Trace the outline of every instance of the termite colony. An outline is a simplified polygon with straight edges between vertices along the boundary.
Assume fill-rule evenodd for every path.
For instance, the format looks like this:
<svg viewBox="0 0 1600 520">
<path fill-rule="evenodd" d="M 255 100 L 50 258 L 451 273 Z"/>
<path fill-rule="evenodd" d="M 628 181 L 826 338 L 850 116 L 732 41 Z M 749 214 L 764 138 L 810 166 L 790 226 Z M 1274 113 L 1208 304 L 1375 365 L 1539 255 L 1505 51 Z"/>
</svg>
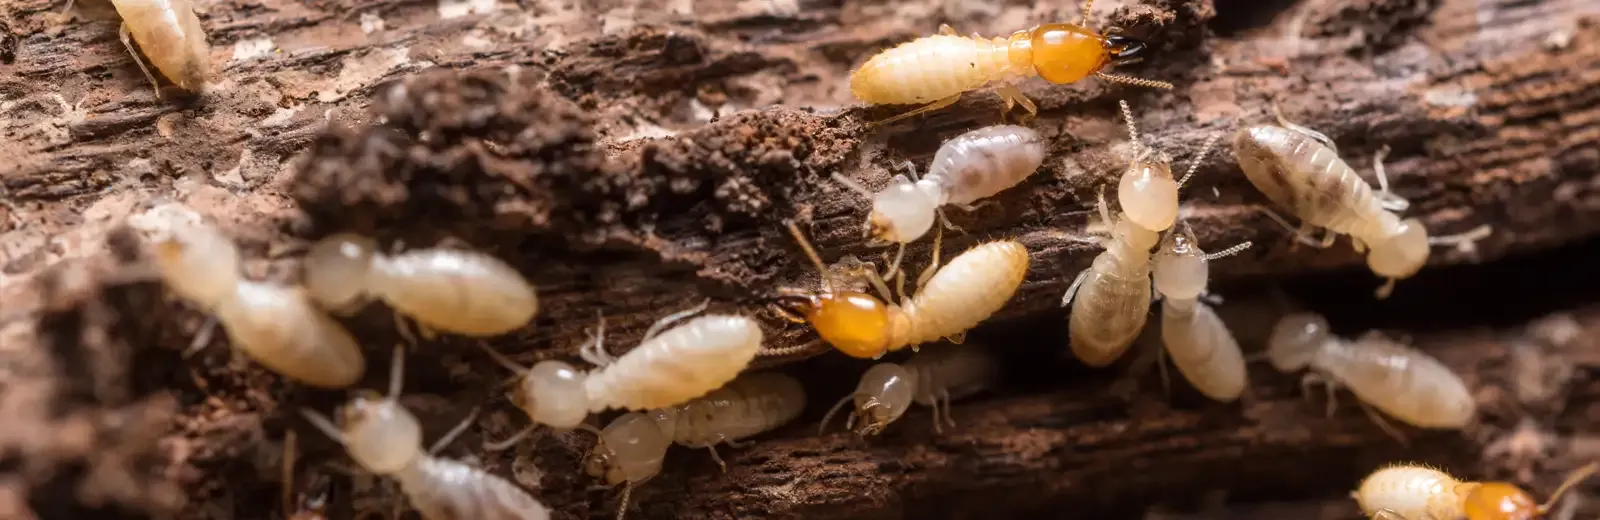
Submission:
<svg viewBox="0 0 1600 520">
<path fill-rule="evenodd" d="M 518 268 L 472 248 L 433 247 L 382 252 L 374 239 L 346 232 L 313 243 L 302 258 L 299 285 L 249 280 L 242 274 L 240 252 L 229 237 L 209 224 L 164 228 L 149 240 L 153 269 L 172 293 L 211 317 L 190 351 L 206 346 L 213 326 L 220 326 L 235 349 L 287 379 L 322 388 L 349 388 L 367 372 L 363 348 L 339 321 L 374 299 L 391 308 L 405 342 L 418 345 L 402 318 L 413 320 L 430 340 L 434 331 L 471 338 L 490 361 L 512 372 L 509 400 L 530 424 L 484 448 L 496 452 L 520 443 L 541 426 L 595 436 L 582 470 L 605 485 L 623 485 L 617 517 L 624 517 L 633 488 L 660 474 L 670 444 L 703 448 L 726 470 L 716 445 L 740 446 L 801 416 L 809 402 L 800 381 L 777 371 L 746 371 L 757 356 L 793 353 L 793 348 L 768 348 L 756 307 L 742 313 L 704 314 L 711 300 L 663 316 L 622 356 L 610 354 L 603 315 L 578 351 L 590 370 L 553 358 L 525 366 L 484 342 L 528 327 L 541 310 L 535 289 Z M 813 329 L 821 341 L 851 358 L 877 360 L 897 350 L 913 350 L 904 360 L 875 362 L 820 420 L 817 434 L 848 404 L 845 428 L 865 438 L 883 433 L 915 404 L 928 407 L 936 435 L 956 426 L 950 403 L 993 388 L 1004 379 L 993 347 L 964 343 L 968 332 L 1003 310 L 1027 279 L 1031 254 L 1021 241 L 1005 238 L 983 241 L 941 264 L 944 230 L 961 231 L 945 215 L 947 207 L 970 211 L 1029 179 L 1052 153 L 1050 136 L 1028 126 L 1001 124 L 964 132 L 942 143 L 922 176 L 910 160 L 877 191 L 839 171 L 831 179 L 871 203 L 862 225 L 866 246 L 897 246 L 881 267 L 850 256 L 828 265 L 793 219 L 783 229 L 818 277 L 816 288 L 778 287 L 767 306 L 780 316 Z M 1116 183 L 1114 212 L 1102 189 L 1095 206 L 1097 254 L 1063 293 L 1070 352 L 1087 367 L 1106 368 L 1121 358 L 1147 326 L 1159 329 L 1164 384 L 1166 356 L 1199 393 L 1218 402 L 1236 402 L 1248 391 L 1247 355 L 1208 301 L 1209 262 L 1248 249 L 1248 241 L 1208 254 L 1183 216 L 1179 195 L 1222 133 L 1204 143 L 1181 178 L 1173 174 L 1173 157 L 1142 142 L 1130 106 L 1119 102 L 1129 139 L 1127 162 Z M 1278 124 L 1237 129 L 1231 144 L 1239 169 L 1273 206 L 1301 220 L 1298 228 L 1269 207 L 1260 209 L 1303 243 L 1326 248 L 1342 233 L 1384 282 L 1376 296 L 1381 299 L 1427 264 L 1431 245 L 1472 246 L 1489 228 L 1431 238 L 1420 220 L 1396 215 L 1410 204 L 1390 191 L 1379 151 L 1374 158 L 1377 192 L 1341 159 L 1329 137 L 1277 116 Z M 874 126 L 950 106 L 965 93 L 994 82 L 1007 111 L 1020 104 L 1032 119 L 1040 108 L 1010 82 L 1037 76 L 1057 85 L 1095 77 L 1127 85 L 1171 89 L 1168 83 L 1108 74 L 1105 68 L 1137 62 L 1144 44 L 1130 37 L 1088 29 L 1088 1 L 1080 24 L 1047 23 L 1002 38 L 962 37 L 946 24 L 939 33 L 887 49 L 865 61 L 850 77 L 850 91 L 867 104 L 924 104 Z M 1347 388 L 1376 426 L 1406 442 L 1384 415 L 1419 428 L 1464 429 L 1478 418 L 1472 390 L 1442 362 L 1374 331 L 1350 341 L 1335 336 L 1321 315 L 1302 312 L 1281 317 L 1259 357 L 1281 372 L 1305 371 L 1303 392 L 1321 382 L 1332 415 L 1337 387 Z M 517 484 L 461 462 L 434 457 L 477 413 L 425 452 L 418 419 L 399 404 L 405 349 L 395 347 L 388 394 L 363 393 L 340 407 L 333 420 L 313 410 L 300 410 L 311 425 L 339 443 L 362 470 L 395 480 L 409 504 L 425 518 L 547 518 L 547 509 Z M 1353 494 L 1364 514 L 1378 520 L 1512 520 L 1545 514 L 1549 508 L 1509 483 L 1462 482 L 1438 470 L 1404 464 L 1381 469 L 1362 482 Z M 207 45 L 199 21 L 186 1 L 111 0 L 122 19 L 121 39 L 160 95 L 156 72 L 182 89 L 199 92 L 208 78 Z M 285 515 L 314 519 L 325 515 L 326 482 L 284 494 Z M 930 262 L 907 288 L 906 250 L 932 230 Z M 1575 472 L 1553 497 L 1596 470 L 1592 464 Z M 601 429 L 588 419 L 606 412 L 620 413 Z M 1152 303 L 1160 300 L 1160 325 L 1148 324 Z M 293 479 L 293 456 L 286 456 L 286 481 Z"/>
</svg>

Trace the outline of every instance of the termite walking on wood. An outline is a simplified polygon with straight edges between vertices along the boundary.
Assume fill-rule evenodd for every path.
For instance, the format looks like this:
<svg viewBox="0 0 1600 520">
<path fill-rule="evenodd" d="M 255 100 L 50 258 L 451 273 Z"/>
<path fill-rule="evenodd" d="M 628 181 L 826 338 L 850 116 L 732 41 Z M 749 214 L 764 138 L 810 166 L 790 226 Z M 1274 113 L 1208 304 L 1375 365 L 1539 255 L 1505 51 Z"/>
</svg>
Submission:
<svg viewBox="0 0 1600 520">
<path fill-rule="evenodd" d="M 1333 336 L 1325 317 L 1310 313 L 1297 313 L 1284 316 L 1275 327 L 1269 340 L 1266 356 L 1275 369 L 1287 373 L 1309 368 L 1301 384 L 1309 397 L 1310 386 L 1317 383 L 1326 384 L 1329 416 L 1335 411 L 1334 391 L 1340 386 L 1346 387 L 1359 398 L 1364 411 L 1382 428 L 1403 441 L 1403 437 L 1367 406 L 1368 404 L 1407 423 L 1423 428 L 1456 429 L 1467 426 L 1477 416 L 1475 399 L 1460 377 L 1434 358 L 1413 348 L 1394 341 L 1373 330 L 1350 343 Z"/>
<path fill-rule="evenodd" d="M 1207 254 L 1198 247 L 1198 242 L 1187 224 L 1179 223 L 1163 240 L 1153 262 L 1154 285 L 1162 300 L 1161 324 L 1162 352 L 1171 357 L 1174 364 L 1199 392 L 1214 400 L 1228 402 L 1238 399 L 1247 384 L 1246 363 L 1238 342 L 1210 306 L 1199 300 L 1208 285 L 1210 260 L 1232 255 L 1251 247 L 1249 241 L 1213 254 Z"/>
<path fill-rule="evenodd" d="M 950 413 L 951 402 L 988 389 L 1000 376 L 999 364 L 993 352 L 981 346 L 966 344 L 933 347 L 914 355 L 903 363 L 878 363 L 864 373 L 855 392 L 842 398 L 824 417 L 817 431 L 822 434 L 833 415 L 848 402 L 854 401 L 854 410 L 849 414 L 846 427 L 865 437 L 881 433 L 887 426 L 900 418 L 912 403 L 931 407 L 935 433 L 941 433 L 944 425 L 955 426 Z M 855 421 L 859 418 L 861 426 L 855 427 Z M 941 416 L 940 404 L 942 400 L 944 409 Z"/>
<path fill-rule="evenodd" d="M 365 360 L 358 345 L 348 331 L 316 306 L 300 288 L 246 280 L 240 274 L 240 255 L 234 243 L 208 224 L 172 229 L 153 241 L 154 263 L 165 284 L 177 296 L 194 304 L 220 322 L 232 343 L 251 358 L 275 372 L 310 385 L 327 388 L 341 388 L 353 384 L 364 374 Z M 212 321 L 208 322 L 191 347 L 191 352 L 206 345 Z"/>
<path fill-rule="evenodd" d="M 596 433 L 600 439 L 585 461 L 586 472 L 591 476 L 605 479 L 609 485 L 625 485 L 617 517 L 623 519 L 632 488 L 659 473 L 668 447 L 673 443 L 692 448 L 705 448 L 725 471 L 726 465 L 717 453 L 716 446 L 725 443 L 736 448 L 744 445 L 740 440 L 772 430 L 793 420 L 806 408 L 806 396 L 800 383 L 792 377 L 776 372 L 755 372 L 742 375 L 721 388 L 682 405 L 624 414 Z"/>
<path fill-rule="evenodd" d="M 140 57 L 140 51 L 163 76 L 179 87 L 192 93 L 198 93 L 203 89 L 209 75 L 209 46 L 204 32 L 189 0 L 110 0 L 122 20 L 119 32 L 119 38 L 154 88 L 159 99 L 162 94 L 160 85 L 155 76 Z M 64 12 L 73 8 L 75 0 L 69 0 Z"/>
<path fill-rule="evenodd" d="M 1107 67 L 1134 63 L 1145 45 L 1136 39 L 1118 35 L 1102 35 L 1087 27 L 1092 0 L 1083 4 L 1083 18 L 1079 24 L 1053 23 L 1018 31 L 1007 37 L 960 36 L 950 25 L 941 25 L 940 34 L 920 38 L 880 52 L 851 74 L 850 89 L 857 99 L 872 104 L 926 104 L 921 107 L 876 123 L 880 125 L 946 107 L 956 102 L 963 93 L 991 83 L 999 83 L 997 92 L 1004 101 L 1006 113 L 1019 104 L 1032 116 L 1037 114 L 1037 106 L 1010 82 L 1038 76 L 1054 84 L 1072 83 L 1093 75 L 1106 80 L 1143 87 L 1172 89 L 1169 83 L 1103 73 Z"/>
<path fill-rule="evenodd" d="M 1291 230 L 1302 243 L 1323 248 L 1330 246 L 1338 233 L 1350 235 L 1357 252 L 1366 252 L 1368 267 L 1386 282 L 1375 291 L 1378 298 L 1387 298 L 1397 281 L 1411 277 L 1427 263 L 1431 245 L 1452 245 L 1467 249 L 1492 231 L 1487 224 L 1465 233 L 1430 238 L 1421 221 L 1415 218 L 1402 219 L 1394 213 L 1409 208 L 1409 202 L 1390 191 L 1383 163 L 1387 147 L 1374 155 L 1374 169 L 1380 188 L 1376 194 L 1359 174 L 1338 157 L 1336 146 L 1326 135 L 1288 121 L 1273 106 L 1273 110 L 1281 126 L 1263 125 L 1241 129 L 1235 134 L 1233 146 L 1237 161 L 1251 183 L 1277 206 L 1288 210 L 1303 222 L 1298 230 L 1270 209 L 1266 214 Z M 1325 230 L 1323 240 L 1310 240 L 1313 229 L 1319 227 Z"/>
<path fill-rule="evenodd" d="M 933 225 L 936 215 L 948 227 L 953 227 L 943 219 L 941 206 L 950 205 L 971 211 L 974 203 L 1020 183 L 1038 169 L 1047 154 L 1044 139 L 1034 130 L 1016 125 L 996 125 L 966 132 L 945 142 L 936 153 L 926 175 L 918 179 L 914 165 L 909 160 L 903 164 L 911 177 L 896 174 L 886 186 L 874 194 L 838 172 L 833 175 L 835 180 L 874 202 L 866 228 L 868 236 L 877 242 L 898 244 L 899 248 L 883 278 L 891 278 L 897 271 L 907 244 L 923 236 Z M 933 272 L 937 261 L 925 273 Z"/>
<path fill-rule="evenodd" d="M 822 292 L 815 292 L 792 288 L 780 288 L 780 303 L 789 306 L 779 311 L 785 318 L 797 323 L 810 323 L 822 338 L 842 352 L 853 357 L 876 359 L 888 352 L 948 338 L 959 344 L 966 332 L 1002 308 L 1020 286 L 1028 268 L 1029 256 L 1026 248 L 1014 240 L 1000 240 L 977 245 L 956 257 L 933 274 L 914 296 L 894 304 L 882 279 L 874 272 L 867 273 L 883 299 L 861 292 L 833 289 L 828 272 L 817 253 L 793 222 L 787 222 L 788 229 L 821 275 Z"/>
<path fill-rule="evenodd" d="M 366 302 L 368 295 L 379 297 L 400 313 L 413 318 L 426 327 L 473 337 L 489 337 L 507 333 L 525 326 L 538 311 L 536 291 L 518 271 L 498 259 L 480 252 L 437 248 L 412 250 L 391 256 L 382 254 L 370 238 L 342 233 L 324 238 L 311 247 L 303 262 L 304 280 L 308 291 L 319 304 L 334 312 L 347 312 Z"/>
<path fill-rule="evenodd" d="M 678 405 L 712 392 L 733 380 L 747 367 L 761 349 L 764 334 L 753 318 L 736 315 L 704 315 L 667 329 L 673 324 L 703 311 L 710 304 L 709 299 L 696 307 L 663 317 L 648 329 L 640 344 L 620 357 L 611 357 L 604 345 L 604 318 L 595 333 L 580 349 L 583 358 L 601 368 L 585 373 L 562 361 L 545 360 L 528 369 L 485 346 L 485 350 L 496 362 L 518 374 L 517 386 L 511 393 L 512 402 L 527 413 L 533 423 L 506 440 L 490 444 L 490 450 L 504 449 L 523 438 L 540 424 L 564 430 L 578 427 L 589 413 L 615 408 L 637 411 Z"/>
<path fill-rule="evenodd" d="M 353 399 L 337 411 L 337 420 L 332 420 L 314 411 L 302 409 L 301 414 L 317 428 L 344 446 L 350 457 L 364 469 L 374 474 L 394 478 L 415 509 L 427 520 L 542 520 L 550 518 L 548 510 L 521 488 L 497 476 L 458 461 L 433 456 L 464 430 L 476 415 L 476 411 L 426 451 L 422 447 L 422 432 L 418 419 L 398 402 L 403 380 L 403 346 L 396 345 L 388 396 L 382 396 L 369 392 Z"/>
<path fill-rule="evenodd" d="M 1351 495 L 1371 520 L 1531 520 L 1544 516 L 1568 489 L 1600 470 L 1600 463 L 1590 463 L 1572 472 L 1544 504 L 1538 504 L 1529 493 L 1508 482 L 1489 482 L 1461 481 L 1442 471 L 1417 464 L 1399 464 L 1379 469 L 1366 477 Z"/>
</svg>

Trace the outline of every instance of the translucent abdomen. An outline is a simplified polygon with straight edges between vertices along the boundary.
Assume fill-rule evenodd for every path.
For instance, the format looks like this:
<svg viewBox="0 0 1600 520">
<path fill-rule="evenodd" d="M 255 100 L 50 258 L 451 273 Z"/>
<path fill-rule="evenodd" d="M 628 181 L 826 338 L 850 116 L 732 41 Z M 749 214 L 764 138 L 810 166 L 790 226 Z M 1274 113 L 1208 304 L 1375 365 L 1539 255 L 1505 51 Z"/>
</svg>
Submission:
<svg viewBox="0 0 1600 520">
<path fill-rule="evenodd" d="M 1005 240 L 978 245 L 956 257 L 937 271 L 931 278 L 902 309 L 903 323 L 897 326 L 896 339 L 891 341 L 889 350 L 935 341 L 942 338 L 966 332 L 1001 309 L 1014 294 L 1026 275 L 1030 258 L 1027 249 L 1017 241 Z"/>
<path fill-rule="evenodd" d="M 693 447 L 711 445 L 725 440 L 733 441 L 756 435 L 774 429 L 795 419 L 805 409 L 806 399 L 802 386 L 794 378 L 778 372 L 757 372 L 742 376 L 701 398 L 691 401 L 680 408 L 673 434 L 674 442 Z"/>
<path fill-rule="evenodd" d="M 1235 134 L 1234 149 L 1238 162 L 1252 184 L 1278 206 L 1289 211 L 1303 221 L 1342 234 L 1349 234 L 1364 239 L 1373 235 L 1369 229 L 1386 216 L 1394 220 L 1374 196 L 1371 187 L 1332 150 L 1309 136 L 1283 127 L 1264 125 L 1244 129 Z"/>
<path fill-rule="evenodd" d="M 1201 393 L 1212 399 L 1225 402 L 1237 399 L 1242 393 L 1247 383 L 1247 373 L 1245 363 L 1239 344 L 1226 326 L 1208 305 L 1190 300 L 1187 305 L 1164 299 L 1162 314 L 1162 339 L 1168 354 L 1179 371 Z"/>
<path fill-rule="evenodd" d="M 858 100 L 873 104 L 924 104 L 957 95 L 1011 75 L 1008 42 L 1003 38 L 988 39 L 947 35 L 934 35 L 917 39 L 884 51 L 872 57 L 850 76 L 851 91 Z"/>
<path fill-rule="evenodd" d="M 1375 334 L 1369 334 L 1354 342 L 1331 342 L 1321 350 L 1312 366 L 1331 376 L 1365 402 L 1392 416 L 1415 426 L 1427 428 L 1460 428 L 1470 422 L 1476 413 L 1475 399 L 1460 378 L 1437 360 L 1419 351 Z"/>
<path fill-rule="evenodd" d="M 1108 251 L 1098 255 L 1073 298 L 1069 325 L 1071 349 L 1079 360 L 1092 367 L 1107 366 L 1121 356 L 1140 333 L 1147 320 L 1151 298 L 1151 282 L 1147 262 L 1139 262 L 1137 258 L 1119 262 L 1112 252 Z M 1138 265 L 1119 265 L 1133 263 Z"/>
<path fill-rule="evenodd" d="M 1364 514 L 1371 515 L 1381 509 L 1389 509 L 1399 514 L 1406 520 L 1427 520 L 1431 519 L 1456 520 L 1465 518 L 1458 505 L 1462 499 L 1454 492 L 1460 482 L 1449 475 L 1437 470 L 1415 466 L 1393 466 L 1378 470 L 1367 477 L 1358 487 L 1355 496 Z"/>
<path fill-rule="evenodd" d="M 960 399 L 987 389 L 999 376 L 999 365 L 993 353 L 981 346 L 964 344 L 944 346 L 925 350 L 913 356 L 901 365 L 915 375 L 916 387 L 913 398 L 916 403 L 931 407 L 934 398 L 948 394 L 951 399 Z"/>
<path fill-rule="evenodd" d="M 421 456 L 411 467 L 394 475 L 414 508 L 427 520 L 547 520 L 550 514 L 544 506 L 519 487 L 497 476 L 457 461 Z"/>
<path fill-rule="evenodd" d="M 215 311 L 232 343 L 252 359 L 275 372 L 311 385 L 326 388 L 343 388 L 355 383 L 365 372 L 364 356 L 354 338 L 339 324 L 315 307 L 302 291 L 297 288 L 240 280 L 232 297 L 223 301 Z"/>
<path fill-rule="evenodd" d="M 995 125 L 967 132 L 944 143 L 936 153 L 925 178 L 943 187 L 946 203 L 967 205 L 995 194 L 1018 184 L 1039 168 L 1046 154 L 1046 148 L 1042 137 L 1035 130 L 1015 125 Z"/>
<path fill-rule="evenodd" d="M 591 411 L 597 412 L 610 408 L 642 410 L 680 405 L 729 383 L 749 364 L 761 347 L 763 337 L 759 326 L 750 318 L 733 315 L 704 315 L 672 328 L 642 343 L 603 369 L 590 373 L 586 381 Z"/>
</svg>

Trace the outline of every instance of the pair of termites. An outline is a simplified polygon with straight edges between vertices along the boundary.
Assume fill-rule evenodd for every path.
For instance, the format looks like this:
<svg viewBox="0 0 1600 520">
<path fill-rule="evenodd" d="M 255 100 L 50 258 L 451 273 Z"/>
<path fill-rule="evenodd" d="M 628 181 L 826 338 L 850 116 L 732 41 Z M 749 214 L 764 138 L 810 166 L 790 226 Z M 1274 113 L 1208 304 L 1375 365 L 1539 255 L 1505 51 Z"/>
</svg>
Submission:
<svg viewBox="0 0 1600 520">
<path fill-rule="evenodd" d="M 1109 66 L 1134 63 L 1145 45 L 1141 42 L 1125 36 L 1100 34 L 1086 27 L 1093 0 L 1083 4 L 1083 18 L 1078 25 L 1062 23 L 1046 24 L 1015 32 L 1009 37 L 959 36 L 950 25 L 941 25 L 940 34 L 921 38 L 883 51 L 871 58 L 850 76 L 850 89 L 857 99 L 872 104 L 926 104 L 921 107 L 876 123 L 883 124 L 946 107 L 956 102 L 963 93 L 991 83 L 1000 83 L 996 91 L 1005 102 L 1005 112 L 1020 104 L 1030 116 L 1037 115 L 1037 106 L 1011 82 L 1037 76 L 1056 84 L 1072 83 L 1092 75 L 1106 80 L 1146 87 L 1172 89 L 1169 83 L 1108 74 L 1102 71 Z"/>
<path fill-rule="evenodd" d="M 950 411 L 951 402 L 988 389 L 999 378 L 999 364 L 994 354 L 982 346 L 966 345 L 950 345 L 931 348 L 914 355 L 903 363 L 878 363 L 864 373 L 855 391 L 841 399 L 823 418 L 817 432 L 822 434 L 829 420 L 847 402 L 854 401 L 854 408 L 848 417 L 846 427 L 865 437 L 881 433 L 890 424 L 900 418 L 912 403 L 931 407 L 935 432 L 942 432 L 943 425 L 955 426 Z M 942 416 L 940 409 L 941 400 L 945 404 Z M 854 426 L 858 416 L 861 422 L 859 427 Z"/>
<path fill-rule="evenodd" d="M 1377 193 L 1347 164 L 1339 158 L 1335 144 L 1323 133 L 1286 121 L 1274 105 L 1273 110 L 1281 126 L 1263 125 L 1241 129 L 1234 137 L 1233 146 L 1238 163 L 1252 184 L 1277 206 L 1287 209 L 1303 222 L 1298 230 L 1269 209 L 1267 215 L 1294 232 L 1302 243 L 1324 248 L 1330 246 L 1338 233 L 1350 235 L 1357 252 L 1366 251 L 1368 267 L 1386 282 L 1375 291 L 1378 298 L 1387 298 L 1398 280 L 1411 277 L 1427 263 L 1431 245 L 1453 245 L 1466 248 L 1489 234 L 1491 229 L 1486 225 L 1465 233 L 1431 238 L 1421 222 L 1415 218 L 1402 219 L 1393 212 L 1409 208 L 1409 202 L 1390 191 L 1382 162 L 1388 148 L 1374 156 L 1374 170 L 1381 190 Z M 1323 240 L 1317 241 L 1308 238 L 1317 226 L 1325 230 Z"/>
<path fill-rule="evenodd" d="M 945 142 L 936 153 L 926 175 L 918 179 L 914 165 L 909 160 L 903 164 L 911 176 L 895 175 L 887 186 L 874 194 L 841 174 L 835 173 L 833 178 L 850 189 L 871 200 L 873 204 L 866 230 L 875 242 L 899 244 L 899 249 L 884 277 L 889 278 L 897 271 L 907 244 L 925 235 L 932 227 L 937 216 L 942 220 L 941 206 L 952 205 L 970 211 L 973 203 L 1019 184 L 1039 168 L 1046 155 L 1044 140 L 1035 130 L 1015 125 L 996 125 L 966 132 Z"/>
<path fill-rule="evenodd" d="M 354 383 L 364 374 L 365 364 L 361 350 L 350 333 L 315 305 L 300 287 L 284 286 L 243 279 L 240 272 L 240 254 L 233 242 L 210 225 L 193 225 L 169 230 L 153 241 L 154 263 L 165 284 L 177 295 L 211 314 L 221 323 L 232 343 L 256 361 L 282 375 L 317 387 L 342 388 Z M 196 336 L 195 348 L 203 347 L 209 334 L 204 332 Z"/>
<path fill-rule="evenodd" d="M 727 468 L 714 447 L 724 443 L 736 448 L 743 445 L 740 440 L 777 428 L 795 419 L 806 408 L 806 396 L 799 382 L 790 376 L 775 372 L 756 372 L 740 376 L 721 388 L 680 405 L 623 414 L 597 433 L 599 441 L 584 463 L 589 476 L 605 479 L 609 485 L 625 485 L 617 518 L 623 518 L 632 488 L 659 473 L 668 447 L 674 443 L 692 448 L 706 448 L 718 465 Z"/>
<path fill-rule="evenodd" d="M 110 0 L 122 20 L 118 35 L 136 63 L 155 89 L 157 97 L 161 97 L 161 87 L 156 77 L 140 58 L 140 50 L 155 69 L 177 86 L 189 92 L 200 92 L 209 77 L 209 46 L 204 32 L 189 0 Z M 75 0 L 69 0 L 65 10 L 71 10 Z"/>
<path fill-rule="evenodd" d="M 579 349 L 583 358 L 600 368 L 586 374 L 561 361 L 545 360 L 528 369 L 485 346 L 485 351 L 500 364 L 518 374 L 518 384 L 511 394 L 511 401 L 526 413 L 533 423 L 508 439 L 489 445 L 494 450 L 508 448 L 541 424 L 564 430 L 579 427 L 588 414 L 610 409 L 643 410 L 673 406 L 706 395 L 734 379 L 754 358 L 761 349 L 764 334 L 752 318 L 736 315 L 708 315 L 698 317 L 671 329 L 666 327 L 704 310 L 708 301 L 696 307 L 663 317 L 650 327 L 639 345 L 620 357 L 613 358 L 605 349 L 603 317 L 595 335 Z"/>
<path fill-rule="evenodd" d="M 303 261 L 304 283 L 312 298 L 332 312 L 347 313 L 356 310 L 372 296 L 382 299 L 399 313 L 412 317 L 425 327 L 473 337 L 489 337 L 507 333 L 525 326 L 538 311 L 538 302 L 534 289 L 519 272 L 496 258 L 476 251 L 435 248 L 406 251 L 392 256 L 382 254 L 372 239 L 342 232 L 325 238 L 311 247 Z"/>
<path fill-rule="evenodd" d="M 422 430 L 417 418 L 398 402 L 403 378 L 403 346 L 397 346 L 393 357 L 389 394 L 382 396 L 369 392 L 350 401 L 338 411 L 336 420 L 331 420 L 314 411 L 302 409 L 301 414 L 317 428 L 343 445 L 351 458 L 364 469 L 374 474 L 394 478 L 415 509 L 427 520 L 493 519 L 498 520 L 543 520 L 549 518 L 549 511 L 521 488 L 497 476 L 458 461 L 433 456 L 463 431 L 475 416 L 475 412 L 425 452 L 422 446 Z"/>
<path fill-rule="evenodd" d="M 1400 464 L 1379 469 L 1366 477 L 1352 494 L 1362 510 L 1372 520 L 1531 520 L 1546 515 L 1566 490 L 1600 470 L 1600 464 L 1590 463 L 1572 472 L 1544 504 L 1537 503 L 1529 493 L 1508 482 L 1463 482 L 1442 471 L 1417 464 Z"/>
<path fill-rule="evenodd" d="M 1466 426 L 1476 415 L 1475 399 L 1459 376 L 1434 358 L 1413 348 L 1394 341 L 1373 330 L 1350 343 L 1332 335 L 1326 319 L 1317 314 L 1297 313 L 1283 317 L 1275 327 L 1270 337 L 1266 354 L 1268 361 L 1281 373 L 1310 368 L 1301 384 L 1308 393 L 1310 386 L 1319 382 L 1326 385 L 1329 415 L 1335 410 L 1334 391 L 1339 386 L 1346 387 L 1359 398 L 1363 408 L 1380 427 L 1399 438 L 1404 438 L 1366 405 L 1369 404 L 1407 423 L 1424 428 L 1456 429 Z"/>
<path fill-rule="evenodd" d="M 780 288 L 781 302 L 789 306 L 779 312 L 792 322 L 812 324 L 821 338 L 851 357 L 876 359 L 888 352 L 946 338 L 963 339 L 966 332 L 1002 308 L 1020 286 L 1029 265 L 1028 249 L 1014 240 L 1002 240 L 980 244 L 959 255 L 937 270 L 914 295 L 898 304 L 892 302 L 886 285 L 876 272 L 867 273 L 883 299 L 859 291 L 833 289 L 829 274 L 817 253 L 792 221 L 787 228 L 821 275 L 822 291 L 816 292 L 792 288 Z M 936 252 L 939 246 L 937 238 L 934 247 Z"/>
</svg>

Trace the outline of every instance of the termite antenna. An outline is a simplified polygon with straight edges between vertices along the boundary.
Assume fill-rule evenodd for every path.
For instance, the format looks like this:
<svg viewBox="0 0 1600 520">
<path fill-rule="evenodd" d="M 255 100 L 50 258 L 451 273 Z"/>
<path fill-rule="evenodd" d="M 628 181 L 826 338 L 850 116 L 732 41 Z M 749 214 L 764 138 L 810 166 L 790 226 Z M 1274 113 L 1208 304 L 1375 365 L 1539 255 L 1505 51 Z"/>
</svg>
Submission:
<svg viewBox="0 0 1600 520">
<path fill-rule="evenodd" d="M 309 423 L 332 439 L 341 444 L 345 444 L 345 439 L 339 429 L 330 419 L 316 411 L 306 408 L 300 408 L 300 413 Z"/>
<path fill-rule="evenodd" d="M 793 220 L 786 220 L 785 224 L 793 237 L 806 254 L 817 270 L 820 276 L 824 291 L 828 293 L 832 291 L 827 271 L 820 257 L 808 240 L 805 237 Z"/>
<path fill-rule="evenodd" d="M 623 520 L 626 512 L 633 487 L 633 482 L 629 481 L 625 485 L 619 504 L 619 509 L 616 520 Z"/>
<path fill-rule="evenodd" d="M 529 368 L 517 363 L 499 352 L 488 346 L 486 342 L 480 341 L 477 344 L 493 361 L 505 368 L 520 376 L 524 376 L 529 372 Z M 514 381 L 519 378 L 513 378 L 512 381 Z"/>
<path fill-rule="evenodd" d="M 398 399 L 402 391 L 405 348 L 404 344 L 396 344 L 391 366 L 391 374 L 388 397 L 390 399 Z"/>
<path fill-rule="evenodd" d="M 1431 237 L 1428 241 L 1430 245 L 1451 245 L 1455 246 L 1464 253 L 1468 253 L 1474 250 L 1475 243 L 1491 235 L 1493 230 L 1491 225 L 1483 224 L 1467 232 L 1450 235 Z"/>
<path fill-rule="evenodd" d="M 1549 510 L 1560 498 L 1568 490 L 1579 482 L 1595 474 L 1600 468 L 1600 462 L 1590 462 L 1590 463 L 1572 472 L 1550 497 L 1547 501 L 1538 506 L 1538 511 L 1541 515 L 1546 514 Z"/>
<path fill-rule="evenodd" d="M 1095 76 L 1107 81 L 1142 87 L 1169 90 L 1174 88 L 1172 84 L 1167 82 L 1146 79 L 1100 72 L 1095 72 Z"/>
<path fill-rule="evenodd" d="M 764 348 L 758 351 L 756 357 L 782 357 L 789 356 L 813 350 L 817 345 L 818 341 L 813 341 L 802 345 L 786 347 L 782 347 Z"/>
<path fill-rule="evenodd" d="M 818 435 L 821 436 L 825 431 L 826 425 L 830 422 L 832 417 L 848 402 L 854 398 L 856 394 L 852 393 L 846 395 L 830 408 L 821 421 L 818 428 Z"/>
<path fill-rule="evenodd" d="M 483 445 L 484 451 L 493 452 L 503 451 L 515 445 L 536 430 L 540 426 L 536 423 L 527 426 L 518 431 L 511 436 L 501 441 L 485 441 Z"/>
<path fill-rule="evenodd" d="M 1082 6 L 1080 26 L 1087 27 L 1089 22 L 1091 9 L 1094 2 L 1094 0 L 1085 0 Z"/>
<path fill-rule="evenodd" d="M 1205 141 L 1200 152 L 1194 159 L 1189 167 L 1177 183 L 1177 189 L 1181 190 L 1195 173 L 1200 165 L 1214 147 L 1221 137 L 1221 134 L 1214 134 Z"/>
<path fill-rule="evenodd" d="M 1126 100 L 1119 100 L 1119 105 L 1128 130 L 1130 142 L 1134 143 L 1137 146 L 1143 147 L 1139 142 L 1139 137 L 1130 107 Z"/>
<path fill-rule="evenodd" d="M 427 452 L 430 456 L 435 455 L 450 444 L 465 431 L 477 418 L 481 410 L 481 406 L 474 406 L 472 410 L 461 422 L 430 446 Z"/>
<path fill-rule="evenodd" d="M 834 180 L 846 188 L 860 195 L 869 200 L 873 198 L 873 193 L 858 183 L 840 173 L 835 172 L 831 175 Z"/>
<path fill-rule="evenodd" d="M 1248 241 L 1218 252 L 1205 255 L 1205 260 L 1213 260 L 1233 255 L 1248 249 L 1252 246 L 1252 242 Z"/>
</svg>

